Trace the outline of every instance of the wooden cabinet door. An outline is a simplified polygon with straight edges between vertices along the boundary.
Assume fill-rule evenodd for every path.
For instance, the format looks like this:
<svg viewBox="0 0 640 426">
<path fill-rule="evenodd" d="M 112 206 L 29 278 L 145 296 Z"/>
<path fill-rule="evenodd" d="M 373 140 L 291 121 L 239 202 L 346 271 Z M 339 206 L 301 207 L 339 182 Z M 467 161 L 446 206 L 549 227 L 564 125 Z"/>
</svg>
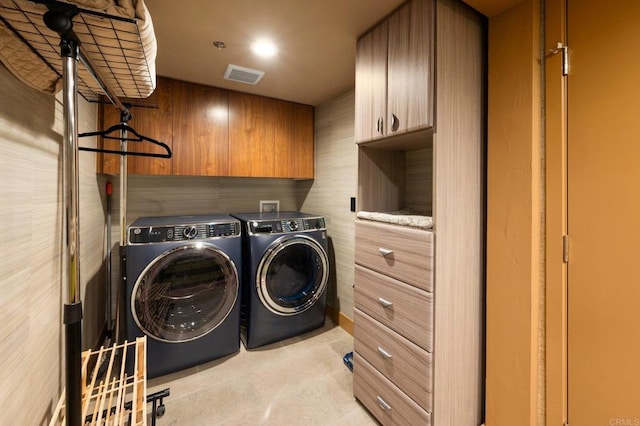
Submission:
<svg viewBox="0 0 640 426">
<path fill-rule="evenodd" d="M 274 105 L 276 117 L 275 122 L 275 177 L 304 179 L 314 177 L 314 110 L 312 106 L 282 101 L 274 101 Z"/>
<path fill-rule="evenodd" d="M 296 148 L 294 144 L 293 131 L 295 120 L 294 113 L 295 105 L 290 102 L 274 100 L 272 107 L 274 111 L 275 124 L 274 133 L 274 177 L 295 177 L 295 165 L 297 157 Z"/>
<path fill-rule="evenodd" d="M 173 91 L 173 81 L 166 78 L 158 77 L 156 89 L 148 99 L 122 99 L 123 103 L 132 103 L 130 110 L 133 118 L 127 124 L 140 134 L 164 143 L 172 149 L 173 133 L 172 101 Z M 129 174 L 169 175 L 172 173 L 172 159 L 134 156 L 127 156 L 127 170 Z M 120 155 L 114 154 L 99 154 L 98 159 L 98 169 L 107 174 L 120 174 Z M 109 104 L 101 104 L 100 108 L 102 121 L 101 128 L 106 130 L 110 126 L 120 123 L 120 112 Z M 163 148 L 148 142 L 127 142 L 127 151 L 154 153 L 166 153 Z M 102 139 L 99 143 L 104 149 L 120 150 L 120 142 L 116 140 Z M 119 136 L 117 131 L 109 136 Z"/>
<path fill-rule="evenodd" d="M 178 81 L 174 81 L 174 106 L 173 110 L 174 124 L 174 164 L 173 175 L 214 176 L 227 176 L 229 172 L 229 159 L 228 126 L 229 121 L 228 106 L 228 91 L 212 87 Z"/>
<path fill-rule="evenodd" d="M 294 107 L 294 121 L 293 134 L 292 138 L 296 155 L 294 166 L 294 173 L 288 177 L 303 178 L 314 178 L 314 164 L 315 147 L 314 143 L 315 133 L 315 111 L 313 106 L 297 104 Z"/>
<path fill-rule="evenodd" d="M 395 12 L 389 19 L 388 40 L 387 99 L 386 127 L 385 134 L 389 136 L 415 130 L 432 127 L 433 123 L 433 93 L 434 81 L 433 77 L 434 13 L 433 0 L 414 0 Z"/>
<path fill-rule="evenodd" d="M 355 141 L 358 143 L 380 138 L 384 136 L 385 119 L 387 107 L 387 50 L 388 22 L 384 21 L 368 33 L 358 40 L 356 48 L 355 104 Z"/>
<path fill-rule="evenodd" d="M 277 118 L 276 109 L 272 99 L 236 92 L 229 92 L 229 144 L 230 148 L 229 163 L 229 175 L 245 177 L 274 177 L 275 173 L 274 161 L 275 149 L 274 141 L 275 133 L 275 125 Z"/>
<path fill-rule="evenodd" d="M 395 12 L 386 20 L 358 40 L 356 55 L 356 98 L 355 140 L 359 143 L 431 127 L 433 126 L 434 52 L 435 7 L 433 0 L 415 0 L 406 4 Z"/>
</svg>

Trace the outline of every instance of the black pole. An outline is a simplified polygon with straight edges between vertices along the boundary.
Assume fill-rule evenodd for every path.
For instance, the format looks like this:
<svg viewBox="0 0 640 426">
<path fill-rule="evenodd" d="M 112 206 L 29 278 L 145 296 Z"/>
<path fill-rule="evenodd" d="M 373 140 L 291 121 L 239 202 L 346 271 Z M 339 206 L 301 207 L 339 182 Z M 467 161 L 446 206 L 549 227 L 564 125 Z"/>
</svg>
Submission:
<svg viewBox="0 0 640 426">
<path fill-rule="evenodd" d="M 66 367 L 65 371 L 66 385 L 65 391 L 66 409 L 66 426 L 78 426 L 82 424 L 81 377 L 82 328 L 82 302 L 77 303 L 64 305 L 65 341 Z"/>
</svg>

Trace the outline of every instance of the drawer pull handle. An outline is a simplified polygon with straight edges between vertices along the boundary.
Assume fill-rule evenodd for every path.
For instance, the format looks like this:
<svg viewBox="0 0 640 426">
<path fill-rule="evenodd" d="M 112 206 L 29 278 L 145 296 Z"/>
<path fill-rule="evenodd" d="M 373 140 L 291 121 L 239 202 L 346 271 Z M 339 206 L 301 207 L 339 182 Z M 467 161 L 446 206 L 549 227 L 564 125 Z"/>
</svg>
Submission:
<svg viewBox="0 0 640 426">
<path fill-rule="evenodd" d="M 377 396 L 377 401 L 379 406 L 385 411 L 391 410 L 391 406 L 382 398 L 379 396 Z"/>
<path fill-rule="evenodd" d="M 383 256 L 387 256 L 393 254 L 393 250 L 388 249 L 384 248 L 379 248 L 379 251 Z"/>
<path fill-rule="evenodd" d="M 389 307 L 390 307 L 394 304 L 393 303 L 381 297 L 380 296 L 378 300 L 381 305 L 386 308 Z"/>
<path fill-rule="evenodd" d="M 391 354 L 384 349 L 379 346 L 378 345 L 377 349 L 379 353 L 383 358 L 388 359 L 392 358 L 392 354 Z"/>
</svg>

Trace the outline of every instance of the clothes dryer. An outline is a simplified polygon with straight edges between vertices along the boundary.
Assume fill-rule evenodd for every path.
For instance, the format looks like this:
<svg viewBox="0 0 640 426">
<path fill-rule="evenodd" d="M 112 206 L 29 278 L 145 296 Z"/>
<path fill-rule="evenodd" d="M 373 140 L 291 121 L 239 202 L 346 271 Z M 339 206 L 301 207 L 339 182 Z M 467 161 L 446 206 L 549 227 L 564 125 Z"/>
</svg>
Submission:
<svg viewBox="0 0 640 426">
<path fill-rule="evenodd" d="M 327 235 L 324 217 L 297 212 L 279 212 L 275 213 L 254 213 L 232 214 L 242 222 L 243 256 L 243 274 L 241 324 L 241 335 L 244 345 L 249 349 L 265 345 L 321 327 L 325 323 L 326 291 L 329 273 L 329 262 L 327 252 Z"/>
<path fill-rule="evenodd" d="M 234 353 L 239 350 L 240 300 L 241 241 L 240 222 L 230 216 L 216 215 L 196 216 L 146 217 L 136 220 L 128 229 L 128 244 L 126 248 L 126 287 L 125 291 L 126 337 L 130 340 L 147 335 L 147 376 L 151 378 L 179 370 Z"/>
</svg>

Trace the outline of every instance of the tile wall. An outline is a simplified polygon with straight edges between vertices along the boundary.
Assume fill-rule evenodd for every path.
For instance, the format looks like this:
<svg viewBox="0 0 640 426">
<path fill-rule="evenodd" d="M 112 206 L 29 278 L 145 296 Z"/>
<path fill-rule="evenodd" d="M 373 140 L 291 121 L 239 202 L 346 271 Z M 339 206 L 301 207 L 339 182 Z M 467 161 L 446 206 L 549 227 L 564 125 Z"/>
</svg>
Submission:
<svg viewBox="0 0 640 426">
<path fill-rule="evenodd" d="M 326 216 L 333 270 L 330 283 L 329 302 L 335 310 L 353 320 L 354 235 L 355 213 L 350 211 L 350 199 L 357 196 L 357 147 L 354 141 L 354 118 L 355 104 L 354 91 L 350 91 L 316 108 L 316 177 L 312 183 L 300 182 L 298 190 L 302 210 Z"/>
<path fill-rule="evenodd" d="M 66 251 L 63 226 L 64 222 L 62 175 L 62 107 L 58 98 L 35 91 L 15 79 L 4 67 L 0 66 L 0 231 L 3 239 L 0 249 L 0 389 L 1 424 L 46 424 L 64 385 L 64 370 L 60 367 L 63 361 L 62 306 L 66 298 L 66 268 L 63 255 Z M 80 153 L 80 234 L 81 296 L 86 300 L 84 314 L 83 347 L 96 344 L 104 319 L 104 305 L 95 301 L 104 299 L 104 270 L 102 263 L 104 248 L 104 212 L 99 190 L 99 179 L 95 174 L 95 154 Z M 96 105 L 79 100 L 79 131 L 96 129 Z M 82 140 L 83 144 L 95 146 L 95 140 Z"/>
</svg>

